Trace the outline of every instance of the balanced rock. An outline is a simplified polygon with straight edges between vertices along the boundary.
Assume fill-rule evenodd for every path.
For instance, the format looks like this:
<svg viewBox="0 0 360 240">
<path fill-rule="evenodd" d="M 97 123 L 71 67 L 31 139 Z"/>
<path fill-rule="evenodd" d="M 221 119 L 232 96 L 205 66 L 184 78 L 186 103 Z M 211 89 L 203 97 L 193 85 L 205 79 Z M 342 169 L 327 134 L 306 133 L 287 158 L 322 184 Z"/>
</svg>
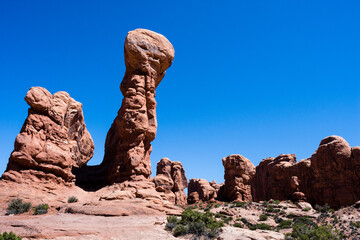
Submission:
<svg viewBox="0 0 360 240">
<path fill-rule="evenodd" d="M 152 150 L 151 143 L 155 138 L 157 128 L 156 111 L 155 90 L 165 75 L 165 70 L 171 66 L 174 56 L 174 49 L 170 42 L 162 35 L 145 29 L 137 29 L 129 32 L 125 40 L 125 47 L 124 45 L 126 70 L 125 75 L 121 83 L 120 88 L 123 95 L 122 105 L 107 135 L 105 145 L 105 153 L 103 162 L 101 166 L 106 177 L 105 181 L 107 184 L 129 180 L 138 180 L 149 179 L 151 172 L 150 154 Z"/>
<path fill-rule="evenodd" d="M 72 167 L 80 167 L 88 162 L 93 155 L 94 149 L 94 145 L 91 137 L 86 127 L 82 110 L 82 104 L 76 101 L 65 92 L 58 92 L 53 95 L 43 87 L 32 87 L 28 92 L 25 98 L 30 107 L 28 111 L 28 115 L 15 141 L 14 150 L 11 154 L 5 173 L 2 175 L 2 179 L 18 182 L 22 182 L 30 179 L 31 181 L 46 180 L 64 183 L 73 181 L 75 177 L 72 173 Z"/>
<path fill-rule="evenodd" d="M 166 194 L 168 201 L 169 201 L 175 204 L 181 205 L 185 205 L 187 201 L 186 195 L 184 190 L 188 185 L 187 180 L 184 169 L 181 163 L 177 161 L 172 162 L 167 158 L 162 158 L 157 165 L 157 173 L 153 180 L 155 184 L 156 190 L 159 192 L 163 192 Z"/>
<path fill-rule="evenodd" d="M 188 187 L 188 203 L 191 204 L 201 201 L 204 202 L 212 202 L 216 200 L 217 196 L 217 192 L 219 188 L 215 181 L 212 182 L 212 185 L 207 181 L 204 179 L 190 179 Z"/>
<path fill-rule="evenodd" d="M 225 176 L 224 174 L 225 181 L 224 185 L 220 189 L 218 195 L 219 200 L 228 201 L 248 201 L 252 200 L 251 187 L 251 183 L 252 179 L 255 174 L 255 166 L 246 158 L 240 155 L 230 155 L 230 156 L 223 158 L 222 162 L 225 169 Z"/>
</svg>

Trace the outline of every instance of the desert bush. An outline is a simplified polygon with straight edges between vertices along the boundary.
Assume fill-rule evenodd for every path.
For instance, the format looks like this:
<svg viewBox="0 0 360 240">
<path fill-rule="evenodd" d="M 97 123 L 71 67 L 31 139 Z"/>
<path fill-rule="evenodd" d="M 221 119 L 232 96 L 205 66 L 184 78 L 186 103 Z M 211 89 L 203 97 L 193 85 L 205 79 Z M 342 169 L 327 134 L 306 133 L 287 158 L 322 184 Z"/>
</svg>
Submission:
<svg viewBox="0 0 360 240">
<path fill-rule="evenodd" d="M 247 224 L 248 223 L 247 219 L 243 218 L 242 218 L 239 220 L 245 224 Z"/>
<path fill-rule="evenodd" d="M 185 235 L 188 234 L 189 231 L 188 226 L 182 225 L 180 224 L 176 226 L 173 230 L 173 235 L 176 237 L 181 235 Z"/>
<path fill-rule="evenodd" d="M 291 225 L 293 221 L 291 220 L 284 220 L 282 219 L 279 223 L 278 228 L 281 229 L 287 228 L 291 228 Z"/>
<path fill-rule="evenodd" d="M 17 199 L 12 199 L 8 205 L 7 211 L 6 213 L 7 215 L 14 214 L 20 214 L 29 211 L 31 207 L 31 203 L 27 202 L 23 202 L 21 198 L 20 200 L 19 198 Z"/>
<path fill-rule="evenodd" d="M 243 228 L 243 225 L 240 223 L 234 223 L 233 225 L 234 227 Z"/>
<path fill-rule="evenodd" d="M 326 203 L 324 204 L 326 205 L 321 206 L 316 204 L 315 206 L 315 210 L 317 210 L 319 212 L 323 213 L 327 213 L 330 209 L 329 205 Z"/>
<path fill-rule="evenodd" d="M 358 222 L 352 222 L 351 221 L 350 226 L 357 228 L 360 228 L 360 221 L 356 221 Z"/>
<path fill-rule="evenodd" d="M 23 239 L 12 232 L 9 233 L 5 232 L 2 234 L 0 234 L 0 240 L 20 240 Z"/>
<path fill-rule="evenodd" d="M 215 238 L 218 234 L 218 229 L 224 225 L 223 221 L 216 220 L 215 215 L 209 211 L 204 213 L 188 209 L 182 212 L 181 218 L 177 218 L 176 216 L 169 216 L 167 219 L 166 229 L 171 230 L 174 236 L 178 236 L 183 235 L 190 233 L 199 236 L 205 236 L 209 238 Z M 222 218 L 227 216 L 221 215 Z"/>
<path fill-rule="evenodd" d="M 78 202 L 78 198 L 75 196 L 70 196 L 67 201 L 69 203 L 71 203 Z"/>
<path fill-rule="evenodd" d="M 244 207 L 246 204 L 246 202 L 242 202 L 238 201 L 239 202 L 235 202 L 234 205 L 236 207 Z"/>
<path fill-rule="evenodd" d="M 278 200 L 270 200 L 269 203 L 278 205 L 279 203 L 280 205 L 280 201 Z"/>
<path fill-rule="evenodd" d="M 259 216 L 259 220 L 262 221 L 266 221 L 268 218 L 268 216 L 264 214 L 262 214 Z"/>
<path fill-rule="evenodd" d="M 271 230 L 271 226 L 268 226 L 270 225 L 263 223 L 259 223 L 261 224 L 248 225 L 249 229 L 252 230 L 260 229 L 263 230 Z"/>
<path fill-rule="evenodd" d="M 309 207 L 305 207 L 307 208 L 302 209 L 302 211 L 307 212 L 311 210 Z"/>
<path fill-rule="evenodd" d="M 33 210 L 34 210 L 34 215 L 39 215 L 46 214 L 49 208 L 48 204 L 40 204 L 36 206 L 35 206 Z"/>
<path fill-rule="evenodd" d="M 324 240 L 339 240 L 342 238 L 337 231 L 334 231 L 331 226 L 325 225 L 327 226 L 313 226 L 315 227 L 310 226 L 306 226 L 294 225 L 293 230 L 291 234 L 288 234 L 286 239 L 299 239 Z"/>
</svg>

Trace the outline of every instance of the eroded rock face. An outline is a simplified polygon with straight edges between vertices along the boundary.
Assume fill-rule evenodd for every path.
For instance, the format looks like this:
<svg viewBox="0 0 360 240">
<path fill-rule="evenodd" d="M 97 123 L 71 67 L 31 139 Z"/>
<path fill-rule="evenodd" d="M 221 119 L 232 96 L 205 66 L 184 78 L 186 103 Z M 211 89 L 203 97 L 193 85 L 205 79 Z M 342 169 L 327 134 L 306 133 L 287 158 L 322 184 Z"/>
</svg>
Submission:
<svg viewBox="0 0 360 240">
<path fill-rule="evenodd" d="M 255 166 L 246 158 L 240 155 L 231 155 L 222 159 L 223 165 L 225 169 L 225 176 L 224 174 L 225 181 L 224 185 L 220 189 L 218 195 L 219 200 L 228 201 L 248 201 L 252 200 L 251 187 L 251 183 L 252 179 L 255 174 Z"/>
<path fill-rule="evenodd" d="M 216 200 L 217 196 L 217 192 L 220 188 L 216 182 L 214 181 L 210 183 L 204 179 L 190 179 L 188 187 L 188 203 L 191 204 L 196 203 L 200 201 L 205 202 L 213 202 Z"/>
<path fill-rule="evenodd" d="M 358 148 L 354 148 L 354 152 L 347 142 L 342 138 L 338 136 L 330 136 L 322 140 L 318 148 L 311 158 L 311 165 L 312 175 L 314 180 L 311 185 L 314 194 L 307 196 L 310 201 L 322 205 L 326 203 L 333 207 L 347 206 L 353 204 L 360 199 L 360 187 L 359 160 L 357 153 Z"/>
<path fill-rule="evenodd" d="M 300 201 L 308 201 L 313 204 L 323 205 L 327 203 L 333 208 L 337 208 L 353 204 L 360 199 L 360 155 L 360 147 L 351 148 L 347 142 L 342 138 L 338 136 L 331 136 L 323 139 L 315 152 L 311 158 L 302 160 L 297 162 L 294 154 L 281 155 L 275 159 L 271 158 L 264 159 L 256 169 L 256 173 L 253 180 L 253 199 L 257 201 L 273 199 L 283 200 L 290 199 Z"/>
<path fill-rule="evenodd" d="M 72 167 L 80 167 L 88 162 L 93 155 L 94 148 L 94 144 L 85 124 L 82 109 L 82 104 L 76 101 L 65 92 L 58 92 L 53 95 L 43 87 L 33 87 L 28 92 L 25 98 L 30 107 L 28 111 L 28 116 L 24 123 L 20 132 L 15 141 L 14 150 L 11 154 L 7 168 L 1 179 L 19 182 L 27 180 L 37 181 L 40 180 L 50 180 L 58 182 L 72 182 L 75 177 L 72 173 Z"/>
<path fill-rule="evenodd" d="M 282 154 L 275 158 L 267 158 L 261 161 L 259 165 L 256 168 L 256 173 L 253 179 L 252 186 L 253 200 L 257 201 L 273 199 L 282 200 L 291 199 L 294 192 L 304 191 L 307 186 L 306 182 L 309 180 L 310 168 L 310 164 L 309 160 L 303 160 L 296 164 L 296 158 L 295 154 Z"/>
<path fill-rule="evenodd" d="M 124 96 L 121 107 L 108 133 L 105 144 L 105 154 L 102 166 L 104 170 L 107 184 L 129 180 L 138 180 L 149 179 L 151 172 L 150 154 L 152 150 L 151 143 L 155 138 L 157 128 L 156 111 L 155 90 L 165 75 L 165 70 L 170 67 L 174 57 L 174 49 L 170 42 L 163 36 L 157 33 L 143 29 L 138 29 L 129 32 L 126 38 L 124 47 L 125 55 L 126 72 L 119 88 Z"/>
<path fill-rule="evenodd" d="M 157 167 L 157 175 L 152 179 L 155 184 L 156 190 L 159 192 L 163 192 L 166 194 L 168 201 L 172 202 L 179 205 L 186 205 L 187 199 L 184 189 L 188 186 L 187 180 L 184 169 L 181 163 L 177 161 L 172 162 L 169 158 L 163 158 L 158 162 Z"/>
</svg>

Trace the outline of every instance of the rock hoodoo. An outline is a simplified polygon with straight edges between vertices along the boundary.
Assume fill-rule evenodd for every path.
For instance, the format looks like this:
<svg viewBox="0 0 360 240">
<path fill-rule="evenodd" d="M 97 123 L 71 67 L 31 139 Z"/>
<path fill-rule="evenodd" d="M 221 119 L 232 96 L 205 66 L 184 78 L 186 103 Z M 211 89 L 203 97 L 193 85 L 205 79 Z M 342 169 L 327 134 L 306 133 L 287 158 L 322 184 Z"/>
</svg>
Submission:
<svg viewBox="0 0 360 240">
<path fill-rule="evenodd" d="M 251 187 L 251 181 L 255 173 L 255 166 L 246 158 L 240 155 L 230 155 L 230 156 L 223 158 L 222 162 L 225 169 L 225 176 L 224 174 L 225 183 L 219 190 L 218 196 L 219 200 L 228 201 L 248 201 L 252 200 Z"/>
<path fill-rule="evenodd" d="M 157 128 L 156 111 L 155 90 L 165 75 L 165 70 L 171 66 L 174 56 L 174 49 L 170 42 L 162 35 L 145 29 L 138 29 L 129 32 L 126 38 L 124 47 L 125 55 L 126 72 L 120 86 L 120 89 L 124 97 L 122 101 L 122 105 L 107 135 L 105 145 L 105 155 L 101 166 L 106 177 L 105 181 L 107 184 L 129 180 L 138 180 L 149 179 L 151 172 L 150 154 L 152 150 L 151 143 L 155 138 Z"/>
<path fill-rule="evenodd" d="M 188 185 L 187 180 L 184 169 L 181 163 L 177 161 L 171 162 L 171 160 L 167 158 L 162 158 L 157 165 L 157 171 L 156 175 L 153 179 L 157 192 L 163 192 L 166 194 L 168 201 L 172 202 L 179 205 L 186 205 L 187 199 L 184 190 Z"/>
<path fill-rule="evenodd" d="M 35 181 L 44 181 L 49 180 L 61 183 L 73 181 L 75 177 L 72 173 L 72 167 L 80 167 L 88 162 L 93 155 L 94 145 L 91 137 L 86 127 L 82 110 L 82 104 L 76 101 L 65 92 L 58 92 L 53 95 L 44 88 L 38 87 L 32 87 L 28 92 L 25 98 L 30 107 L 28 111 L 28 116 L 25 121 L 20 132 L 15 141 L 14 150 L 11 154 L 6 170 L 2 177 L 2 179 L 20 182 L 28 180 Z"/>
</svg>

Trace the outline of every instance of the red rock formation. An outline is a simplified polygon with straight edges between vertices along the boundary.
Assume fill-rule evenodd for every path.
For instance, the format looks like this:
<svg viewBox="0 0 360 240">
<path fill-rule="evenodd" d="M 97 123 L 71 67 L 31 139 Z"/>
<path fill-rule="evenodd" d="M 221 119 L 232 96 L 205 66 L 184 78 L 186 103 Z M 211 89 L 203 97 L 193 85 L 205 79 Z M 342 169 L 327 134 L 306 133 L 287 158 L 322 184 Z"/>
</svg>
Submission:
<svg viewBox="0 0 360 240">
<path fill-rule="evenodd" d="M 129 180 L 138 180 L 149 179 L 151 172 L 150 153 L 152 152 L 151 143 L 155 138 L 157 128 L 156 111 L 155 90 L 165 75 L 165 70 L 170 67 L 174 56 L 174 49 L 170 42 L 163 36 L 157 33 L 143 29 L 139 29 L 129 32 L 126 38 L 124 47 L 125 55 L 126 72 L 120 87 L 121 92 L 124 96 L 120 110 L 107 135 L 105 146 L 105 154 L 102 166 L 105 172 L 106 180 L 107 184 Z"/>
<path fill-rule="evenodd" d="M 353 204 L 360 199 L 360 147 L 351 148 L 347 142 L 342 138 L 338 136 L 330 136 L 322 140 L 318 148 L 311 158 L 295 163 L 295 155 L 281 155 L 275 159 L 272 158 L 264 159 L 256 169 L 256 173 L 253 179 L 252 190 L 254 200 L 257 201 L 273 199 L 284 200 L 288 199 L 299 200 L 307 200 L 312 204 L 324 205 L 325 203 L 329 204 L 331 208 L 337 208 Z"/>
<path fill-rule="evenodd" d="M 319 147 L 311 158 L 311 166 L 313 181 L 310 186 L 313 194 L 307 196 L 311 202 L 322 205 L 327 203 L 332 207 L 338 207 L 351 205 L 360 199 L 360 175 L 359 168 L 360 159 L 357 154 L 358 147 L 354 147 L 354 153 L 352 154 L 353 151 L 347 142 L 342 138 L 338 136 L 330 136 L 322 140 Z"/>
<path fill-rule="evenodd" d="M 248 201 L 252 200 L 251 189 L 251 181 L 255 173 L 255 166 L 246 158 L 240 155 L 231 155 L 222 159 L 223 165 L 225 169 L 225 173 L 224 177 L 225 179 L 225 183 L 220 189 L 218 195 L 219 200 L 228 201 Z"/>
<path fill-rule="evenodd" d="M 177 161 L 172 162 L 167 158 L 163 158 L 158 162 L 157 167 L 157 173 L 153 180 L 155 184 L 156 190 L 159 192 L 164 192 L 166 195 L 169 201 L 179 205 L 186 205 L 187 199 L 184 190 L 188 185 L 187 180 L 184 169 L 181 163 Z"/>
<path fill-rule="evenodd" d="M 257 201 L 264 200 L 275 199 L 280 200 L 291 199 L 292 193 L 304 190 L 304 184 L 307 180 L 310 172 L 310 164 L 308 160 L 303 160 L 296 164 L 296 158 L 295 154 L 283 154 L 275 158 L 267 158 L 261 161 L 259 165 L 256 168 L 256 173 L 252 181 L 252 188 L 253 200 Z"/>
<path fill-rule="evenodd" d="M 218 191 L 220 187 L 219 187 L 214 180 L 212 183 L 210 183 L 204 179 L 190 179 L 188 187 L 188 203 L 191 204 L 201 201 L 204 202 L 212 202 L 216 200 L 217 196 L 217 191 Z"/>
<path fill-rule="evenodd" d="M 93 155 L 94 148 L 94 144 L 85 124 L 82 109 L 82 104 L 71 98 L 67 92 L 58 92 L 52 95 L 44 88 L 38 87 L 33 87 L 28 92 L 25 98 L 26 102 L 31 106 L 28 112 L 28 116 L 20 132 L 15 141 L 15 145 L 14 150 L 11 154 L 6 171 L 3 175 L 2 179 L 21 182 L 29 179 L 33 181 L 44 180 L 50 180 L 58 182 L 69 182 L 73 181 L 75 176 L 72 173 L 72 168 L 81 166 L 89 161 Z"/>
</svg>

